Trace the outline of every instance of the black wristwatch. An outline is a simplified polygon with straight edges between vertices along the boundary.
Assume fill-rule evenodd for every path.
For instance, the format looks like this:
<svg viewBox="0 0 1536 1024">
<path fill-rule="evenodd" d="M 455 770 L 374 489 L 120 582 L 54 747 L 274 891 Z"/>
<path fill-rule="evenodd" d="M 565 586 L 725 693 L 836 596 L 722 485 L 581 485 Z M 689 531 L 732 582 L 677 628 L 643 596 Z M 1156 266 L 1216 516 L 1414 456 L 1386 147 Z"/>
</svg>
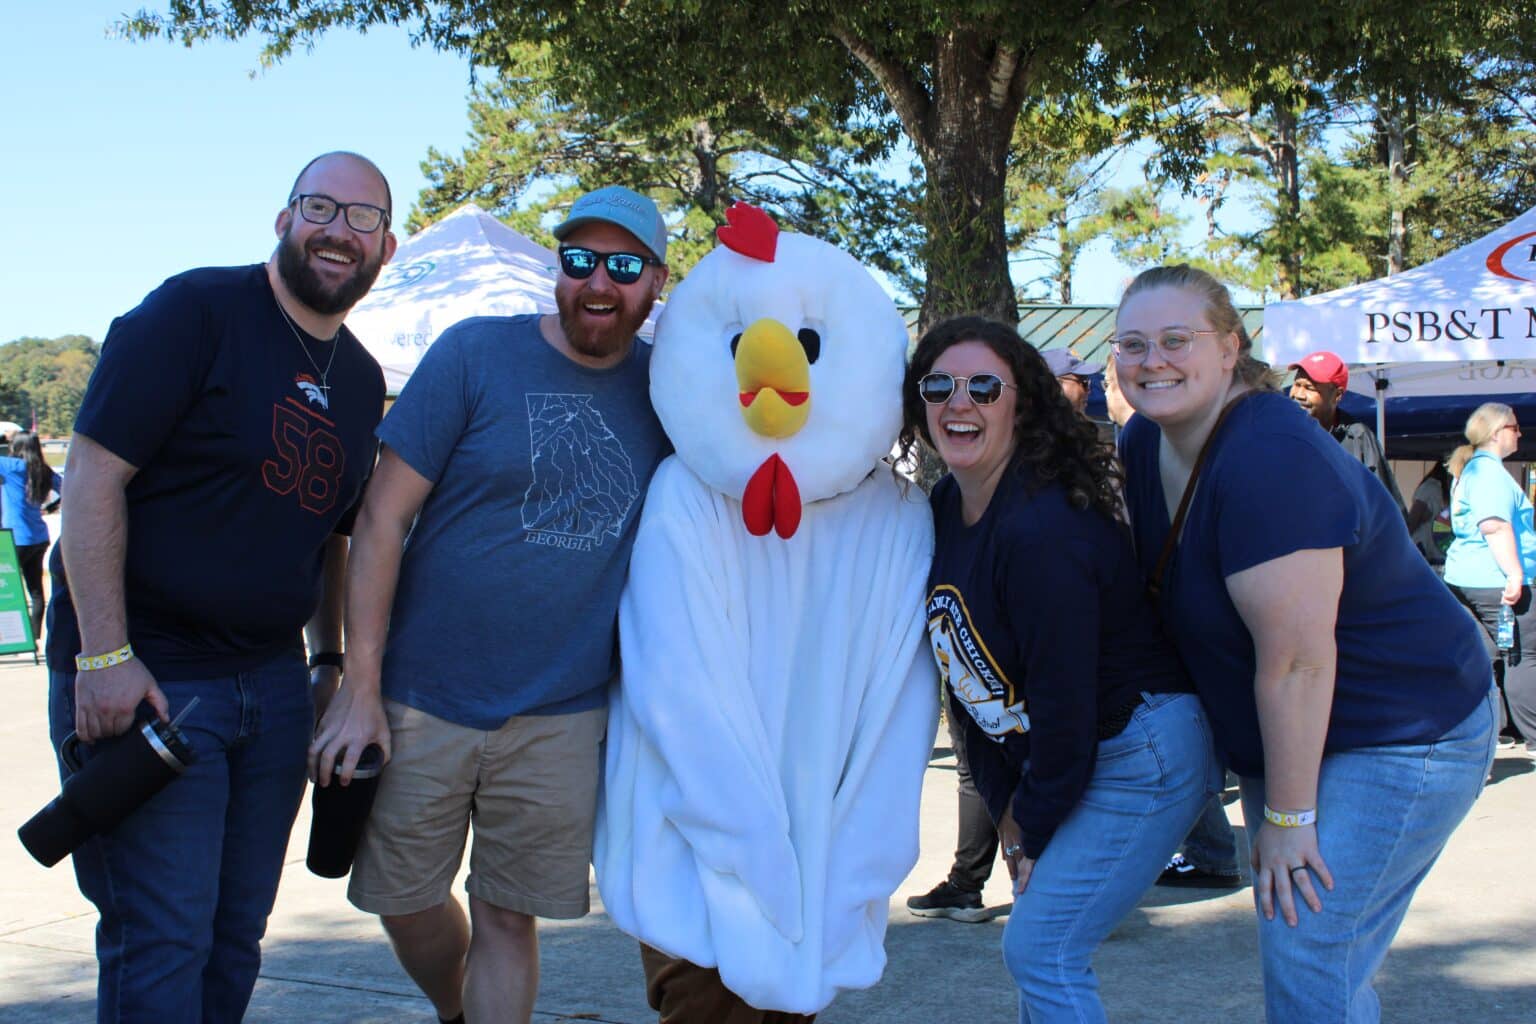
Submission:
<svg viewBox="0 0 1536 1024">
<path fill-rule="evenodd" d="M 344 671 L 344 656 L 342 652 L 328 651 L 322 651 L 311 655 L 308 662 L 308 666 L 311 670 L 324 666 L 332 666 Z"/>
</svg>

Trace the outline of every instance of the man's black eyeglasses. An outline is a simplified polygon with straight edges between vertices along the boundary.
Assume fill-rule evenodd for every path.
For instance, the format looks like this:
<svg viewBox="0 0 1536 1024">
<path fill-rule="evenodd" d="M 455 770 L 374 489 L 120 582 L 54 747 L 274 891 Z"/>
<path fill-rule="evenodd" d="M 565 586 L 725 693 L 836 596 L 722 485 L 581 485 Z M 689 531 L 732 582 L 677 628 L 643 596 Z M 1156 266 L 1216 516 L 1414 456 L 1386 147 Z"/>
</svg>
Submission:
<svg viewBox="0 0 1536 1024">
<path fill-rule="evenodd" d="M 364 203 L 342 203 L 324 194 L 299 194 L 291 199 L 290 203 L 297 201 L 300 214 L 308 222 L 321 225 L 332 223 L 339 212 L 343 214 L 346 224 L 354 230 L 363 233 L 372 233 L 388 223 L 388 213 L 381 207 Z"/>
<path fill-rule="evenodd" d="M 640 254 L 621 252 L 605 253 L 578 246 L 563 246 L 558 250 L 563 273 L 576 280 L 584 280 L 592 275 L 600 262 L 604 265 L 608 276 L 614 283 L 624 285 L 631 284 L 640 278 L 646 265 L 662 266 L 661 261 Z"/>
</svg>

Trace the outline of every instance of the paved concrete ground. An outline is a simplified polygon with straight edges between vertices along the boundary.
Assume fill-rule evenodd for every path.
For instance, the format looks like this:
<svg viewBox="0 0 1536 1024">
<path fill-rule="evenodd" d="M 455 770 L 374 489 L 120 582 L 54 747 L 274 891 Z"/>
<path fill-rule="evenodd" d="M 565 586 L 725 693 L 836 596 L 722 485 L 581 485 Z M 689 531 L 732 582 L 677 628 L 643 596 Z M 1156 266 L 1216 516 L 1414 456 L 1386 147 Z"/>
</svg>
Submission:
<svg viewBox="0 0 1536 1024">
<path fill-rule="evenodd" d="M 1422 889 L 1379 980 L 1385 1020 L 1393 1023 L 1536 1022 L 1536 766 L 1522 756 L 1502 754 L 1487 791 Z M 57 791 L 56 776 L 46 738 L 44 672 L 12 657 L 0 660 L 0 688 L 10 712 L 0 724 L 0 986 L 0 1020 L 14 1024 L 82 1024 L 94 1020 L 93 910 L 77 893 L 68 865 L 43 870 L 12 837 L 15 828 Z M 1250 896 L 1153 889 L 1105 945 L 1096 961 L 1110 1018 L 1117 1022 L 1257 1022 L 1262 1016 Z M 976 925 L 912 918 L 902 900 L 944 877 L 955 840 L 954 762 L 940 750 L 925 780 L 922 860 L 891 903 L 887 975 L 873 990 L 842 995 L 819 1019 L 820 1024 L 975 1024 L 1016 1020 L 1013 991 L 998 951 L 1003 920 Z M 376 924 L 344 902 L 343 883 L 315 878 L 304 869 L 307 810 L 295 829 L 283 886 L 269 930 L 264 967 L 247 1020 L 254 1022 L 431 1022 L 430 1007 L 399 969 Z M 543 979 L 535 1021 L 649 1024 L 635 944 L 609 924 L 599 907 L 588 919 L 542 927 Z M 999 870 L 987 894 L 989 902 L 1007 902 L 1006 875 Z"/>
</svg>

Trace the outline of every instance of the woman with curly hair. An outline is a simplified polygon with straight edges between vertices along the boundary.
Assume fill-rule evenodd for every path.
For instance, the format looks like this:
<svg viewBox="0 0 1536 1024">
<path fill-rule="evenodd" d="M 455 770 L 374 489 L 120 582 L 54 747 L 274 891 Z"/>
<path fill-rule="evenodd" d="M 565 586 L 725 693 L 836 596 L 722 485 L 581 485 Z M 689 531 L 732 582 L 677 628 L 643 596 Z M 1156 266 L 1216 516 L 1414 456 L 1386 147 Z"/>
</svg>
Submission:
<svg viewBox="0 0 1536 1024">
<path fill-rule="evenodd" d="M 1104 1021 L 1091 961 L 1096 948 L 1154 881 L 1222 778 L 1203 710 L 1148 604 L 1120 507 L 1119 477 L 1112 451 L 1099 442 L 1094 426 L 1074 413 L 1042 357 L 1005 324 L 964 316 L 935 325 L 919 342 L 905 380 L 903 445 L 910 454 L 921 436 L 948 465 L 930 498 L 937 533 L 927 601 L 931 643 L 948 692 L 948 713 L 963 723 L 971 772 L 999 832 L 1016 899 L 1002 941 L 1005 960 L 1019 987 L 1021 1022 Z"/>
</svg>

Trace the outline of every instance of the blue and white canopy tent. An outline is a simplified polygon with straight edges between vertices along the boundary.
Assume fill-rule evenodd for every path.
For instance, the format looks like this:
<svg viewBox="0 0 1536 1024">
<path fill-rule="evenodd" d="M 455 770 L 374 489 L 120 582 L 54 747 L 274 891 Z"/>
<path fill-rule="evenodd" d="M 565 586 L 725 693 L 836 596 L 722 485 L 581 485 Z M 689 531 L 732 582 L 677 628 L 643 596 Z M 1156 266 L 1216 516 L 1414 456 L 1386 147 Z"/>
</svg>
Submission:
<svg viewBox="0 0 1536 1024">
<path fill-rule="evenodd" d="M 1535 208 L 1479 240 L 1411 271 L 1299 300 L 1270 304 L 1264 309 L 1265 357 L 1281 368 L 1316 350 L 1333 351 L 1351 366 L 1350 391 L 1363 397 L 1345 397 L 1344 412 L 1364 420 L 1372 403 L 1378 432 L 1393 457 L 1438 457 L 1456 439 L 1469 413 L 1484 401 L 1503 401 L 1536 421 L 1536 281 L 1536 212 Z M 1406 439 L 1395 418 L 1413 426 L 1417 445 Z"/>
</svg>

